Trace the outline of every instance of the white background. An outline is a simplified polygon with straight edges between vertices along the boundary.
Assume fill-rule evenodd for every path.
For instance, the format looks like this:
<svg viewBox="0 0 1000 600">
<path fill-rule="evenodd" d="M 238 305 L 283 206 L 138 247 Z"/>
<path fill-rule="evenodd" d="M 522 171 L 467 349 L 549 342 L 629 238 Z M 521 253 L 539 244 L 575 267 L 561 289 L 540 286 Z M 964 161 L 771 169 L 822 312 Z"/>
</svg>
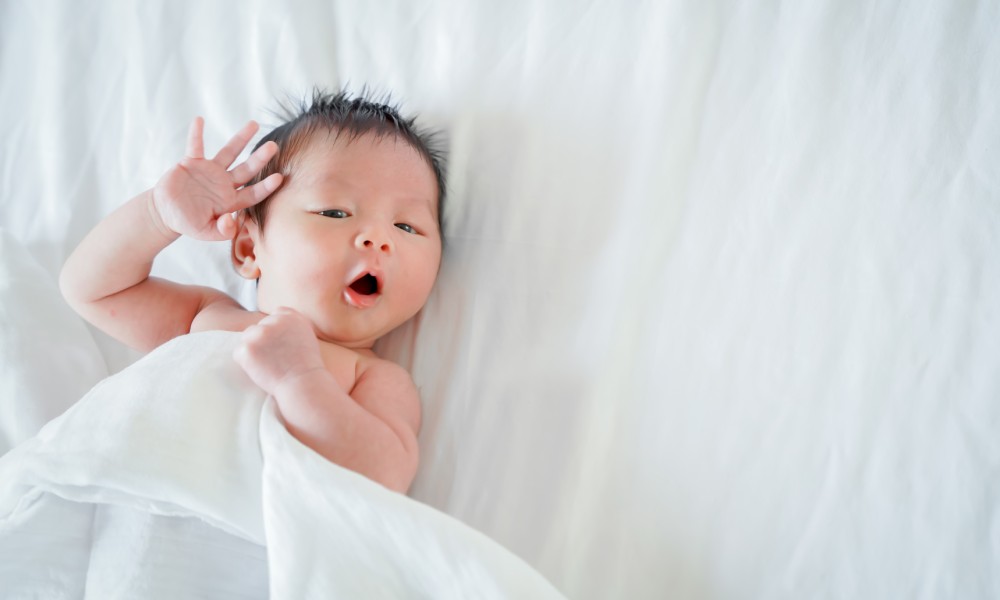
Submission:
<svg viewBox="0 0 1000 600">
<path fill-rule="evenodd" d="M 1000 595 L 1000 367 L 1000 5 L 995 1 L 593 2 L 45 2 L 9 0 L 0 5 L 0 227 L 20 241 L 53 279 L 69 251 L 104 214 L 150 185 L 182 154 L 188 124 L 196 114 L 206 117 L 207 149 L 217 147 L 249 117 L 274 126 L 269 110 L 318 86 L 390 91 L 405 109 L 446 132 L 450 157 L 445 256 L 437 288 L 421 317 L 386 340 L 381 349 L 411 369 L 424 397 L 423 466 L 411 495 L 478 528 L 530 562 L 571 598 L 988 598 Z M 225 287 L 246 302 L 253 294 L 229 269 L 226 247 L 179 242 L 156 263 L 157 274 Z M 94 334 L 112 372 L 135 356 Z"/>
</svg>

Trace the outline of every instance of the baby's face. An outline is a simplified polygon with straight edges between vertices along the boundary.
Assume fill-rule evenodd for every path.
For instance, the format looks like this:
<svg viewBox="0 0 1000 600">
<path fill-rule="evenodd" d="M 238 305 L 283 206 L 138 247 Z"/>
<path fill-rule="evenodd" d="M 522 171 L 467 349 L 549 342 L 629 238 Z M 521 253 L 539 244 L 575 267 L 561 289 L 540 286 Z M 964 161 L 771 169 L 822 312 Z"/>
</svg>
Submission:
<svg viewBox="0 0 1000 600">
<path fill-rule="evenodd" d="M 354 348 L 370 348 L 374 341 L 411 318 L 424 304 L 436 279 L 441 257 L 441 237 L 438 224 L 437 181 L 427 162 L 405 142 L 391 137 L 378 140 L 370 135 L 348 142 L 320 134 L 296 161 L 294 170 L 271 200 L 263 233 L 255 232 L 254 259 L 259 270 L 258 308 L 267 314 L 284 305 L 302 313 L 312 321 L 321 339 Z"/>
</svg>

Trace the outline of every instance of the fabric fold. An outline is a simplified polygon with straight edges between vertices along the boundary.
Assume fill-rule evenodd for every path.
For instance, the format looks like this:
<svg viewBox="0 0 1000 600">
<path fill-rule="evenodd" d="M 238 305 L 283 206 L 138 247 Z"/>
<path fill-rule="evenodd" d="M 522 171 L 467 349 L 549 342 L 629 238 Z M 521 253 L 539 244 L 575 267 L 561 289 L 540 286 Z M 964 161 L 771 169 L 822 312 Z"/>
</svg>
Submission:
<svg viewBox="0 0 1000 600">
<path fill-rule="evenodd" d="M 454 519 L 323 459 L 289 435 L 275 406 L 231 358 L 240 334 L 208 332 L 178 337 L 97 386 L 66 413 L 0 459 L 0 587 L 15 597 L 61 596 L 170 598 L 194 595 L 241 598 L 412 597 L 558 598 L 560 594 L 542 577 L 503 547 Z"/>
</svg>

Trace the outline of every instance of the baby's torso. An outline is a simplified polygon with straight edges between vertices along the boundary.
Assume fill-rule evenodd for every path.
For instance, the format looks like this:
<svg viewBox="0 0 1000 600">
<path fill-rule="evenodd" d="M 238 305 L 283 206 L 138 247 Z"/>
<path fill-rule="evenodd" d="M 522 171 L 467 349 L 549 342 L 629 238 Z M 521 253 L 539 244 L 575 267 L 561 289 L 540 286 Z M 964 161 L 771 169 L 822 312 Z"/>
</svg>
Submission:
<svg viewBox="0 0 1000 600">
<path fill-rule="evenodd" d="M 359 375 L 364 369 L 370 359 L 352 350 L 330 343 L 320 341 L 320 350 L 324 364 L 340 385 L 343 390 L 349 393 L 353 390 Z"/>
<path fill-rule="evenodd" d="M 343 390 L 350 394 L 361 374 L 372 364 L 380 359 L 372 353 L 363 353 L 331 343 L 319 339 L 320 351 L 325 367 L 334 377 Z M 267 315 L 260 312 L 248 311 L 242 308 L 232 307 L 231 309 L 214 311 L 210 314 L 202 313 L 192 324 L 191 333 L 211 331 L 220 331 L 241 332 L 259 322 Z"/>
</svg>

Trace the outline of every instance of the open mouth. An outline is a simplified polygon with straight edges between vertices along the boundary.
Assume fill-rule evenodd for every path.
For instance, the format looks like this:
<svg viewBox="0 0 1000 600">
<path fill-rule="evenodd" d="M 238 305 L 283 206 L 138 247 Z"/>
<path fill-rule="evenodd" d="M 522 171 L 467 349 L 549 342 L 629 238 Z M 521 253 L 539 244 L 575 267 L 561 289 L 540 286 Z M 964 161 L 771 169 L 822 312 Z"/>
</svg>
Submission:
<svg viewBox="0 0 1000 600">
<path fill-rule="evenodd" d="M 350 288 L 360 295 L 365 296 L 369 296 L 379 293 L 379 288 L 378 281 L 376 277 L 368 273 L 366 273 L 350 284 Z"/>
</svg>

